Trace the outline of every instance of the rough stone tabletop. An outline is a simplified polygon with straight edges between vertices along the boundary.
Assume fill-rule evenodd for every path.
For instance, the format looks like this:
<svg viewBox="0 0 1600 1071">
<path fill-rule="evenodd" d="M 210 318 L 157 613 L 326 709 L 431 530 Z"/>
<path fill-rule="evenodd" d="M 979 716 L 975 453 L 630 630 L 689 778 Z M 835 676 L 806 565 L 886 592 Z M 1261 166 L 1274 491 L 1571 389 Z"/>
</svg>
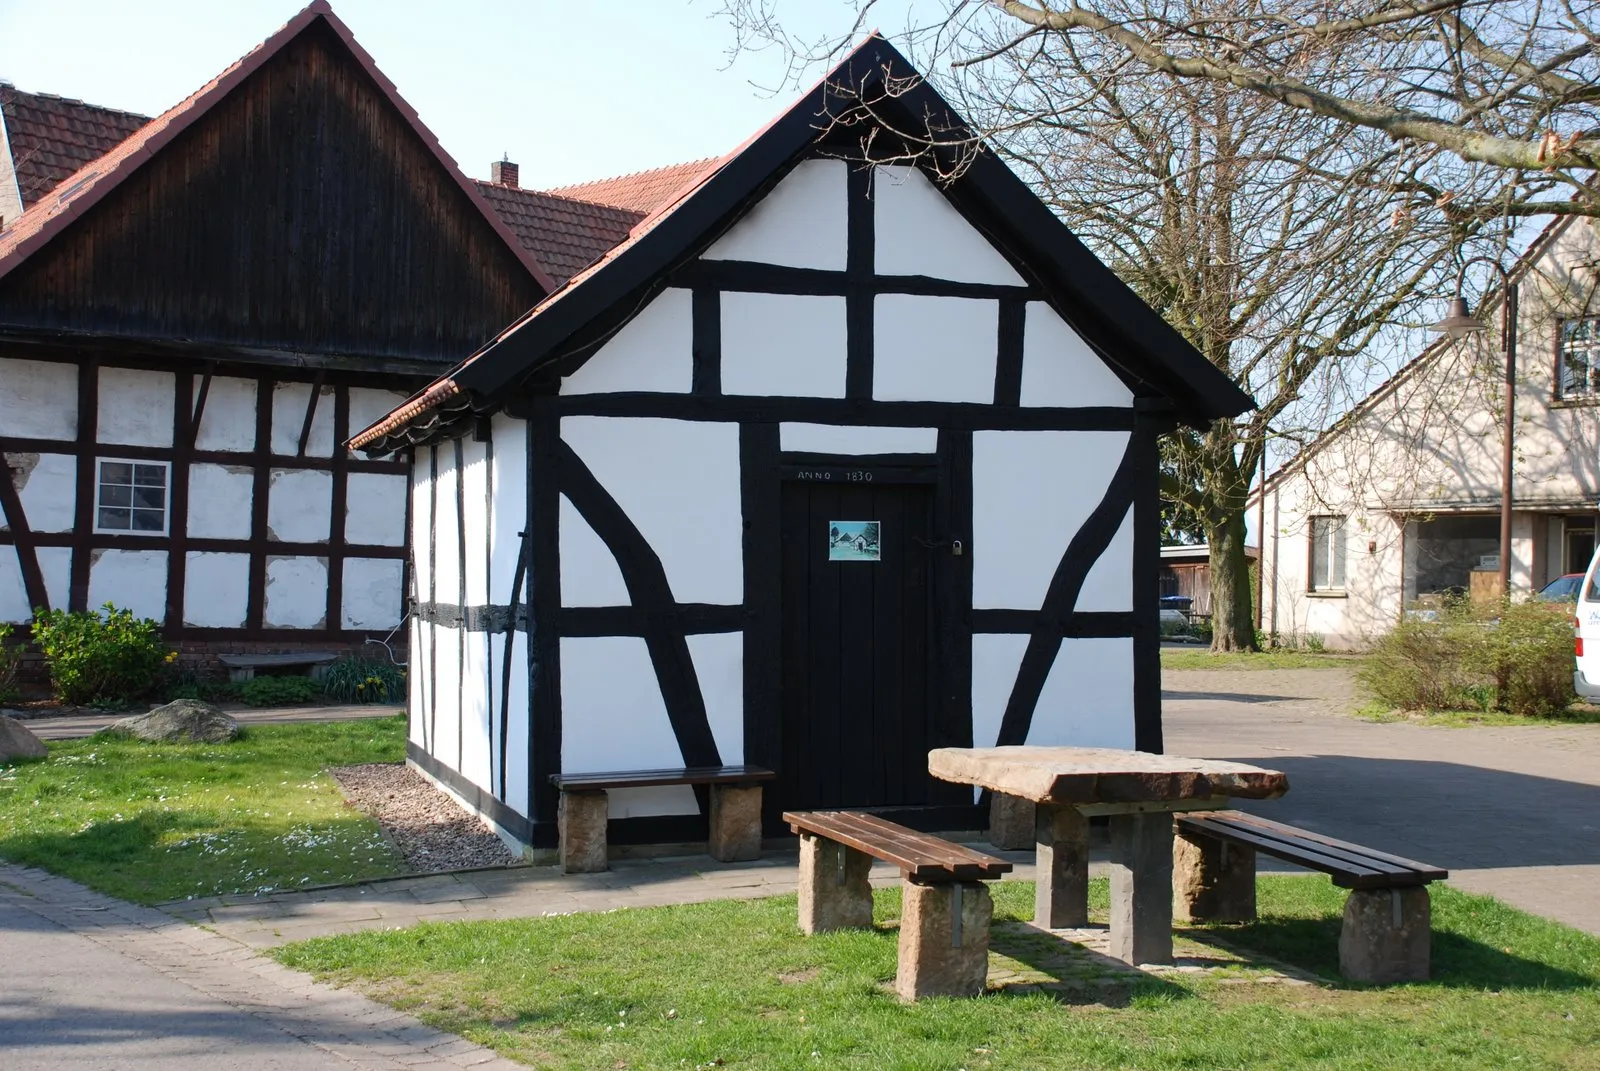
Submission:
<svg viewBox="0 0 1600 1071">
<path fill-rule="evenodd" d="M 1006 746 L 991 748 L 940 748 L 929 752 L 929 773 L 943 780 L 974 785 L 1041 803 L 1098 804 L 1161 802 L 1222 797 L 1269 799 L 1283 795 L 1288 789 L 1288 777 L 1281 772 L 1239 763 L 1107 748 Z"/>
</svg>

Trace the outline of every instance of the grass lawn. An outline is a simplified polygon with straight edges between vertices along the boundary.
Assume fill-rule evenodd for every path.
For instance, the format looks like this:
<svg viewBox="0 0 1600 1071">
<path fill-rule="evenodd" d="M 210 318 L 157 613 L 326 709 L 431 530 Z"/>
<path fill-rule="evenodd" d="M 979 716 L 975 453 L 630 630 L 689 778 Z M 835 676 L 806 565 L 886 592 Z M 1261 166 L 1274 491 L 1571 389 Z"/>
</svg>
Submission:
<svg viewBox="0 0 1600 1071">
<path fill-rule="evenodd" d="M 1247 670 L 1329 668 L 1359 668 L 1363 660 L 1357 655 L 1275 649 L 1262 652 L 1241 652 L 1213 653 L 1203 646 L 1190 649 L 1166 648 L 1161 649 L 1162 669 L 1181 670 L 1208 669 Z"/>
<path fill-rule="evenodd" d="M 1462 710 L 1451 711 L 1409 712 L 1397 711 L 1378 703 L 1371 703 L 1356 711 L 1356 716 L 1364 720 L 1375 722 L 1404 722 L 1433 726 L 1456 727 L 1497 726 L 1528 726 L 1567 727 L 1586 724 L 1600 724 L 1600 707 L 1576 704 L 1560 717 L 1536 717 L 1511 714 L 1502 711 Z"/>
<path fill-rule="evenodd" d="M 1369 990 L 1335 980 L 1341 893 L 1323 877 L 1263 876 L 1261 922 L 1226 929 L 1226 940 L 1328 976 L 1323 986 L 1256 983 L 1248 966 L 1219 975 L 1135 976 L 1065 970 L 1039 953 L 1042 938 L 1016 921 L 1031 915 L 1032 885 L 1024 882 L 997 883 L 992 966 L 1023 981 L 974 1000 L 938 1000 L 903 1006 L 883 987 L 895 972 L 896 936 L 891 928 L 805 938 L 796 930 L 794 897 L 509 921 L 433 924 L 302 942 L 276 951 L 282 962 L 357 989 L 524 1062 L 551 1068 L 1005 1068 L 1273 1069 L 1600 1068 L 1600 940 L 1445 887 L 1434 886 L 1434 982 Z M 879 891 L 875 909 L 880 926 L 899 914 L 899 890 Z M 1103 918 L 1107 885 L 1101 879 L 1090 890 Z M 1180 941 L 1207 939 L 1207 930 L 1188 930 Z"/>
<path fill-rule="evenodd" d="M 403 759 L 405 719 L 401 716 L 329 723 L 248 726 L 235 742 L 223 744 L 155 744 L 109 738 L 48 742 L 49 759 L 0 768 L 0 858 L 49 870 L 115 896 L 142 903 L 229 893 L 254 892 L 384 876 L 402 869 L 374 821 L 346 807 L 337 785 L 322 772 L 330 766 Z"/>
</svg>

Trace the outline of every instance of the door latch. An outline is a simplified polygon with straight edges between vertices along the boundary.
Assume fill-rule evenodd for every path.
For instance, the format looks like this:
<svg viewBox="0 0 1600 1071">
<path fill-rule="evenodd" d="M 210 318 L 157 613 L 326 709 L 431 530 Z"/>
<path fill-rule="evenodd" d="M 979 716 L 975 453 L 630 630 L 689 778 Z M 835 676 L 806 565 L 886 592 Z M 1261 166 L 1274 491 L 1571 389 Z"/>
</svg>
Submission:
<svg viewBox="0 0 1600 1071">
<path fill-rule="evenodd" d="M 963 555 L 963 543 L 959 540 L 951 540 L 951 549 L 952 555 L 958 557 Z"/>
</svg>

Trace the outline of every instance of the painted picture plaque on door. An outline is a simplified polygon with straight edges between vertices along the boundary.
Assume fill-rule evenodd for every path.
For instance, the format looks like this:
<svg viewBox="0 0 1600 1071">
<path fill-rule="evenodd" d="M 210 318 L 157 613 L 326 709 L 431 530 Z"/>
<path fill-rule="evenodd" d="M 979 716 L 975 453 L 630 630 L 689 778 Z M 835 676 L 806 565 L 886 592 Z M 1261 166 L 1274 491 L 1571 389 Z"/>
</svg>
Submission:
<svg viewBox="0 0 1600 1071">
<path fill-rule="evenodd" d="M 835 520 L 830 522 L 828 540 L 829 560 L 840 561 L 879 561 L 881 557 L 880 523 L 876 521 L 847 521 Z"/>
</svg>

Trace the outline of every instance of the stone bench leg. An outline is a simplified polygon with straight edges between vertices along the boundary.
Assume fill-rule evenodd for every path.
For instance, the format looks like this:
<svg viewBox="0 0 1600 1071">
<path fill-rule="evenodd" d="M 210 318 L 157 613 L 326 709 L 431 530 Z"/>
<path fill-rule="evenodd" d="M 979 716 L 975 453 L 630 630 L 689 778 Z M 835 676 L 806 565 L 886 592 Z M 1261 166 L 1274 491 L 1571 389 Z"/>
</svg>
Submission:
<svg viewBox="0 0 1600 1071">
<path fill-rule="evenodd" d="M 558 808 L 558 831 L 561 863 L 564 873 L 586 873 L 607 871 L 608 867 L 607 835 L 608 797 L 604 790 L 596 791 L 562 791 Z"/>
<path fill-rule="evenodd" d="M 1256 849 L 1205 836 L 1180 832 L 1175 835 L 1173 843 L 1173 916 L 1180 921 L 1250 922 L 1256 918 Z"/>
<path fill-rule="evenodd" d="M 1035 925 L 1050 929 L 1087 926 L 1088 922 L 1088 820 L 1070 805 L 1040 804 L 1035 806 L 1036 886 Z"/>
<path fill-rule="evenodd" d="M 799 925 L 803 933 L 810 934 L 852 928 L 872 928 L 872 894 L 868 878 L 872 860 L 866 854 L 809 833 L 802 833 L 800 840 L 799 883 Z"/>
<path fill-rule="evenodd" d="M 761 827 L 762 787 L 730 785 L 711 785 L 709 854 L 719 861 L 728 862 L 757 860 L 761 852 Z"/>
<path fill-rule="evenodd" d="M 1173 886 L 1172 881 L 1174 823 L 1170 812 L 1144 813 L 1114 814 L 1110 817 L 1111 875 L 1111 910 L 1108 954 L 1132 965 L 1172 963 Z"/>
<path fill-rule="evenodd" d="M 899 935 L 896 991 L 902 1000 L 913 1001 L 932 996 L 979 996 L 986 988 L 990 931 L 993 907 L 989 889 L 981 882 L 956 882 L 923 886 L 908 881 L 902 884 L 904 897 Z"/>
<path fill-rule="evenodd" d="M 1339 944 L 1340 973 L 1349 980 L 1368 983 L 1388 983 L 1426 981 L 1430 974 L 1431 908 L 1429 892 L 1426 885 L 1402 888 L 1351 891 L 1345 907 Z"/>
<path fill-rule="evenodd" d="M 988 841 L 991 845 L 1002 850 L 1026 850 L 1035 845 L 1035 805 L 1033 801 L 993 791 L 990 796 Z"/>
</svg>

